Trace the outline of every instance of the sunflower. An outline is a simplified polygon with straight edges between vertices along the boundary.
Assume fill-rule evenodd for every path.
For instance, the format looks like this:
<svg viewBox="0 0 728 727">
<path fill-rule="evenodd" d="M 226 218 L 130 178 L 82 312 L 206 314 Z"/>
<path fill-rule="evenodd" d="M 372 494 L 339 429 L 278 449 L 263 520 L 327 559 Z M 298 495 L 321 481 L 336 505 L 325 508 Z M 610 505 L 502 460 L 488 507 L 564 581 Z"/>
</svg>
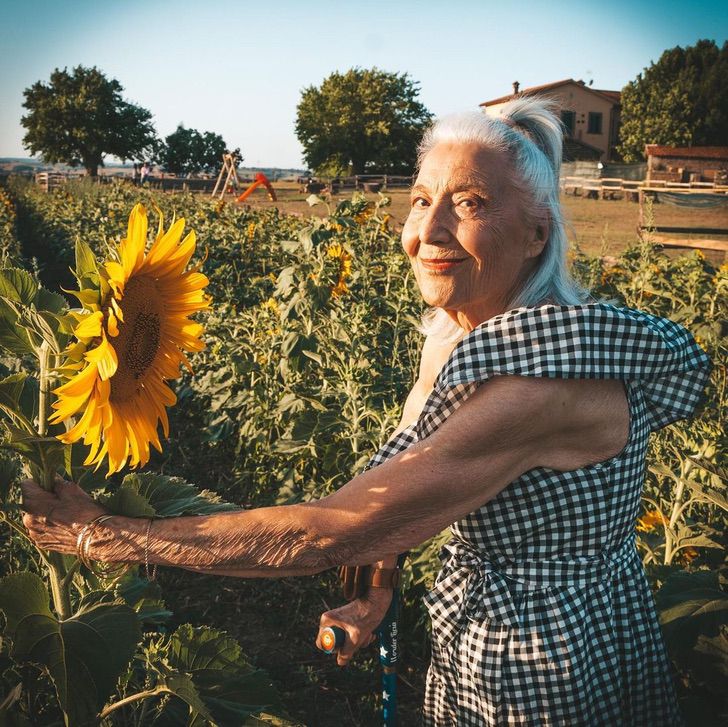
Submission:
<svg viewBox="0 0 728 727">
<path fill-rule="evenodd" d="M 659 510 L 649 511 L 637 520 L 636 529 L 641 532 L 648 532 L 655 529 L 655 525 L 667 525 L 665 518 Z"/>
<path fill-rule="evenodd" d="M 340 243 L 332 243 L 327 250 L 327 256 L 338 261 L 339 267 L 339 276 L 336 285 L 332 287 L 331 294 L 334 298 L 339 297 L 345 294 L 349 291 L 346 281 L 351 275 L 351 256 Z"/>
<path fill-rule="evenodd" d="M 202 351 L 202 326 L 187 317 L 210 304 L 203 291 L 209 280 L 196 268 L 185 270 L 195 249 L 195 232 L 190 232 L 182 239 L 184 219 L 177 220 L 165 231 L 160 210 L 158 234 L 147 253 L 147 211 L 138 203 L 130 213 L 127 235 L 117 248 L 117 260 L 107 260 L 98 270 L 98 287 L 74 292 L 85 308 L 83 313 L 74 313 L 76 342 L 71 345 L 61 371 L 71 375 L 70 379 L 54 391 L 57 397 L 51 422 L 58 423 L 78 414 L 76 424 L 58 439 L 68 444 L 81 440 L 91 448 L 84 464 L 99 466 L 108 455 L 108 474 L 119 471 L 128 461 L 131 467 L 142 466 L 149 460 L 151 445 L 161 452 L 157 426 L 161 422 L 165 439 L 170 434 L 166 408 L 176 403 L 176 396 L 165 382 L 179 377 L 181 363 L 192 369 L 183 351 Z"/>
</svg>

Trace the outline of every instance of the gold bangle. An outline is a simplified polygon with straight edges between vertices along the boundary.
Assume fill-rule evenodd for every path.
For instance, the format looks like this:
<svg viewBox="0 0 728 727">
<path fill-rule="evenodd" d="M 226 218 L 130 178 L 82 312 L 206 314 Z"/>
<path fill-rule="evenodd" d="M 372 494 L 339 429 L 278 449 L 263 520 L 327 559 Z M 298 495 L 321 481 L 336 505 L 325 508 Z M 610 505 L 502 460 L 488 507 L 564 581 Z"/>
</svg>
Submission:
<svg viewBox="0 0 728 727">
<path fill-rule="evenodd" d="M 146 530 L 146 535 L 144 553 L 144 563 L 147 580 L 151 582 L 156 579 L 157 568 L 157 564 L 155 563 L 150 571 L 149 562 L 149 551 L 150 533 L 153 522 L 155 518 L 153 516 L 149 518 Z"/>
<path fill-rule="evenodd" d="M 91 540 L 96 526 L 105 522 L 114 517 L 114 515 L 108 514 L 104 514 L 87 523 L 82 529 L 77 540 L 77 555 L 80 562 L 84 566 L 94 575 L 100 578 L 112 578 L 120 575 L 127 570 L 128 566 L 122 563 L 117 566 L 105 569 L 100 568 L 94 565 L 90 556 Z"/>
</svg>

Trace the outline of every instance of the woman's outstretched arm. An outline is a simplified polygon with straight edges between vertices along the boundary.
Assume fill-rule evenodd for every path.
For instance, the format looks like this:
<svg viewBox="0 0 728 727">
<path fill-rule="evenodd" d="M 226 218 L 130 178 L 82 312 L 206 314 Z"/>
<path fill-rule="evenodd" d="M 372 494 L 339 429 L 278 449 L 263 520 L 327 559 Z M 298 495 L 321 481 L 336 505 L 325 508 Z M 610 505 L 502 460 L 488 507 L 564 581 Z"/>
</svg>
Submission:
<svg viewBox="0 0 728 727">
<path fill-rule="evenodd" d="M 147 519 L 115 517 L 98 527 L 91 542 L 90 558 L 107 562 L 148 562 L 209 573 L 245 577 L 271 577 L 312 574 L 334 566 L 367 564 L 415 546 L 490 500 L 519 475 L 538 466 L 566 470 L 608 459 L 622 449 L 627 437 L 629 419 L 623 387 L 619 381 L 586 381 L 497 377 L 482 386 L 430 436 L 379 466 L 358 475 L 338 491 L 316 502 L 208 515 L 155 520 L 150 527 Z M 24 483 L 25 522 L 35 541 L 46 549 L 75 553 L 77 535 L 88 519 L 88 505 L 79 505 L 80 490 L 73 485 L 62 486 L 56 496 Z"/>
</svg>

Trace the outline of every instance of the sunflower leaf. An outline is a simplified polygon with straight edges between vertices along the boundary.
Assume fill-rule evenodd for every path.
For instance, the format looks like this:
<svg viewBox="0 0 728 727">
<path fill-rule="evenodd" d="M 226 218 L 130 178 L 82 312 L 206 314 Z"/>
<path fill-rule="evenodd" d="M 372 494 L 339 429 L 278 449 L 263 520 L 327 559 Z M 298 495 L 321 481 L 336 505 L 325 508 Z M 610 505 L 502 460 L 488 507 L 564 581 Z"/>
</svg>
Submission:
<svg viewBox="0 0 728 727">
<path fill-rule="evenodd" d="M 183 515 L 206 514 L 239 509 L 236 505 L 225 502 L 215 494 L 207 490 L 200 491 L 197 487 L 184 481 L 180 478 L 146 472 L 129 474 L 125 476 L 119 488 L 110 496 L 103 500 L 105 507 L 115 514 L 136 517 L 150 516 L 163 517 L 173 517 Z"/>
<path fill-rule="evenodd" d="M 63 446 L 59 440 L 54 437 L 42 437 L 31 435 L 27 432 L 14 426 L 6 424 L 9 435 L 8 439 L 0 445 L 0 447 L 13 451 L 25 458 L 37 466 L 49 470 L 58 470 L 63 462 Z"/>
<path fill-rule="evenodd" d="M 13 302 L 20 303 L 27 306 L 34 302 L 35 297 L 38 290 L 38 285 L 29 272 L 18 268 L 5 268 L 0 271 L 0 296 Z"/>
<path fill-rule="evenodd" d="M 126 574 L 115 583 L 114 590 L 116 597 L 122 599 L 132 608 L 136 611 L 138 619 L 142 623 L 164 624 L 174 614 L 167 608 L 162 596 L 162 592 L 158 583 L 139 576 L 136 568 Z"/>
<path fill-rule="evenodd" d="M 13 642 L 12 656 L 19 661 L 43 664 L 55 686 L 60 704 L 67 717 L 67 724 L 81 726 L 97 724 L 97 715 L 116 685 L 119 676 L 129 663 L 141 638 L 141 633 L 135 612 L 126 605 L 118 603 L 98 603 L 64 621 L 58 621 L 49 609 L 49 595 L 42 580 L 35 574 L 24 572 L 10 575 L 0 581 L 0 609 L 6 614 L 6 631 Z"/>
<path fill-rule="evenodd" d="M 58 293 L 52 292 L 41 286 L 40 286 L 35 297 L 34 304 L 38 310 L 54 314 L 58 314 L 69 306 L 64 297 Z"/>
<path fill-rule="evenodd" d="M 13 308 L 7 301 L 0 298 L 0 346 L 13 355 L 20 356 L 33 353 L 34 349 L 29 339 L 27 331 L 23 327 L 18 325 L 18 318 L 17 314 Z"/>
<path fill-rule="evenodd" d="M 260 713 L 264 708 L 280 710 L 280 699 L 267 674 L 254 668 L 244 655 L 239 644 L 224 632 L 206 627 L 194 628 L 188 624 L 183 624 L 172 634 L 167 645 L 165 659 L 176 675 L 185 674 L 190 683 L 175 681 L 174 686 L 194 687 L 194 691 L 211 717 L 205 717 L 205 712 L 194 708 L 192 701 L 175 692 L 193 708 L 192 718 L 188 724 L 192 727 L 202 727 L 205 719 L 214 719 L 215 723 L 223 727 L 243 724 L 247 717 Z"/>
<path fill-rule="evenodd" d="M 24 372 L 20 372 L 12 375 L 0 380 L 0 408 L 7 408 L 15 410 L 20 410 L 20 401 L 28 374 Z"/>
<path fill-rule="evenodd" d="M 728 625 L 728 594 L 720 588 L 718 571 L 700 571 L 692 572 L 678 571 L 669 577 L 655 597 L 662 627 L 669 646 L 677 652 L 683 652 L 692 649 L 700 636 L 714 637 Z"/>
</svg>

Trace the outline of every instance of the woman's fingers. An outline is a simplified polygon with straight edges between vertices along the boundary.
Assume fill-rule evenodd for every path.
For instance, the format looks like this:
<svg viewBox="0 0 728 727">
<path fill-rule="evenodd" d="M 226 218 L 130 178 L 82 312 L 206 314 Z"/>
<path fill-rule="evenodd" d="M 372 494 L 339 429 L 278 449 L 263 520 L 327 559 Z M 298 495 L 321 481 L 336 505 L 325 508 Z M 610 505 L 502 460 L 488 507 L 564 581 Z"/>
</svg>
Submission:
<svg viewBox="0 0 728 727">
<path fill-rule="evenodd" d="M 358 650 L 371 644 L 376 638 L 372 631 L 372 620 L 365 606 L 361 600 L 357 600 L 339 608 L 326 612 L 321 616 L 318 635 L 316 641 L 317 648 L 322 649 L 321 634 L 326 627 L 336 626 L 346 631 L 346 638 L 344 644 L 337 652 L 337 665 L 346 666 L 351 660 Z"/>
<path fill-rule="evenodd" d="M 23 522 L 35 544 L 43 549 L 75 553 L 78 534 L 83 526 L 106 511 L 89 497 L 77 484 L 56 477 L 54 492 L 47 492 L 30 479 L 21 482 L 23 518 Z"/>
</svg>

